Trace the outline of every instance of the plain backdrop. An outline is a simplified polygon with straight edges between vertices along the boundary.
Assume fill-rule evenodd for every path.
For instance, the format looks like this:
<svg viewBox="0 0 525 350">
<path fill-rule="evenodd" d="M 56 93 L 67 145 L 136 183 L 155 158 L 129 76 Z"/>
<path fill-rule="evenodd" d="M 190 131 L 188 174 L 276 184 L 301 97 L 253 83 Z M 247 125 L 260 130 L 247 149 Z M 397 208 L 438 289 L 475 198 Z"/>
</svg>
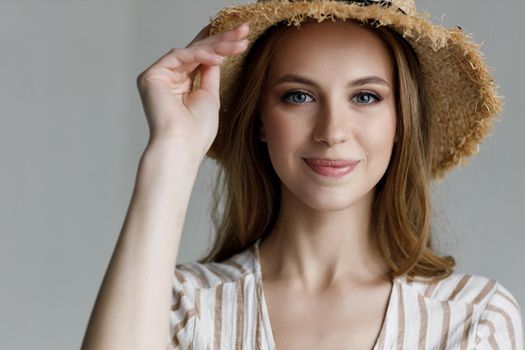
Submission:
<svg viewBox="0 0 525 350">
<path fill-rule="evenodd" d="M 136 76 L 172 48 L 185 46 L 223 5 L 248 3 L 240 0 L 102 1 L 19 1 L 0 1 L 0 278 L 0 349 L 74 349 L 80 347 L 90 313 L 122 225 L 131 196 L 139 159 L 148 139 L 148 129 L 136 87 Z M 418 9 L 430 11 L 432 21 L 450 27 L 459 25 L 478 42 L 483 42 L 482 49 L 505 98 L 505 111 L 492 136 L 481 145 L 480 154 L 471 158 L 468 166 L 456 169 L 442 182 L 433 186 L 434 227 L 441 252 L 452 253 L 458 261 L 457 271 L 483 275 L 498 280 L 511 291 L 521 305 L 525 305 L 524 262 L 525 172 L 524 109 L 525 53 L 523 20 L 525 1 L 480 0 L 444 1 L 418 1 Z M 192 194 L 177 262 L 195 261 L 208 247 L 213 234 L 209 216 L 210 193 L 215 171 L 213 162 L 204 161 Z"/>
</svg>

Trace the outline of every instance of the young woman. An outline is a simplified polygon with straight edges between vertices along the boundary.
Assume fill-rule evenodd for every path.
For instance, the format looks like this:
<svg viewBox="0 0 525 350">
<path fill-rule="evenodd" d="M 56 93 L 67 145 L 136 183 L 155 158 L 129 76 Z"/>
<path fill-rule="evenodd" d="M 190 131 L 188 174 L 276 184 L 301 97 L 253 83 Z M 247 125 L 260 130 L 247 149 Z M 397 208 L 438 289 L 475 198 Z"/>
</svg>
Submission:
<svg viewBox="0 0 525 350">
<path fill-rule="evenodd" d="M 518 301 L 498 282 L 482 276 L 454 272 L 454 258 L 436 254 L 430 240 L 429 184 L 473 154 L 501 109 L 501 102 L 477 48 L 460 29 L 448 30 L 431 24 L 417 13 L 411 0 L 384 1 L 262 1 L 252 5 L 225 8 L 186 48 L 173 49 L 138 76 L 137 82 L 150 128 L 150 140 L 142 158 L 131 204 L 86 333 L 82 349 L 232 349 L 523 349 L 522 323 Z M 197 171 L 206 155 L 216 160 L 222 169 L 217 186 L 215 212 L 217 238 L 208 255 L 197 262 L 175 265 L 185 213 Z"/>
</svg>

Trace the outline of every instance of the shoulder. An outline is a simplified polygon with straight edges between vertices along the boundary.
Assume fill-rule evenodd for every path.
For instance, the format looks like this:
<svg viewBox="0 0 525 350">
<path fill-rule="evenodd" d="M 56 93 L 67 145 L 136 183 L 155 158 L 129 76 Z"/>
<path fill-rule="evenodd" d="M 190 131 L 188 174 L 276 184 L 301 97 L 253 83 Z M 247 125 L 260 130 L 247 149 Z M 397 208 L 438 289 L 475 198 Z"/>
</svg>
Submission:
<svg viewBox="0 0 525 350">
<path fill-rule="evenodd" d="M 244 277 L 253 275 L 255 271 L 254 254 L 252 247 L 247 249 L 236 254 L 227 259 L 220 262 L 210 262 L 206 263 L 190 262 L 177 264 L 175 268 L 175 278 L 181 285 L 185 285 L 189 287 L 203 289 L 212 288 L 225 283 L 234 283 L 244 278 Z"/>
<path fill-rule="evenodd" d="M 523 349 L 523 325 L 520 305 L 512 293 L 497 280 L 474 274 L 454 273 L 446 278 L 439 280 L 428 278 L 418 278 L 412 281 L 405 278 L 400 279 L 401 284 L 420 298 L 425 300 L 430 305 L 440 305 L 436 309 L 445 306 L 451 313 L 455 311 L 460 314 L 454 317 L 464 318 L 463 322 L 470 325 L 469 327 L 473 343 L 479 348 Z"/>
<path fill-rule="evenodd" d="M 484 276 L 456 272 L 443 279 L 419 277 L 411 281 L 403 277 L 401 281 L 415 291 L 427 298 L 433 299 L 444 302 L 452 302 L 450 301 L 470 303 L 477 305 L 484 305 L 490 300 L 497 291 L 500 285 L 498 281 Z"/>
<path fill-rule="evenodd" d="M 173 277 L 170 316 L 170 332 L 168 342 L 168 349 L 173 350 L 192 348 L 203 318 L 214 312 L 216 299 L 216 291 L 223 292 L 222 287 L 248 278 L 254 274 L 254 256 L 252 250 L 249 248 L 221 262 L 202 263 L 196 262 L 189 262 L 176 264 Z M 235 301 L 235 298 L 224 298 L 229 301 Z M 227 288 L 235 291 L 236 288 Z"/>
<path fill-rule="evenodd" d="M 516 299 L 507 288 L 497 281 L 495 289 L 490 298 L 484 306 L 483 312 L 478 323 L 476 335 L 476 343 L 480 348 L 489 347 L 507 349 L 523 349 L 523 323 L 521 313 L 521 308 Z"/>
</svg>

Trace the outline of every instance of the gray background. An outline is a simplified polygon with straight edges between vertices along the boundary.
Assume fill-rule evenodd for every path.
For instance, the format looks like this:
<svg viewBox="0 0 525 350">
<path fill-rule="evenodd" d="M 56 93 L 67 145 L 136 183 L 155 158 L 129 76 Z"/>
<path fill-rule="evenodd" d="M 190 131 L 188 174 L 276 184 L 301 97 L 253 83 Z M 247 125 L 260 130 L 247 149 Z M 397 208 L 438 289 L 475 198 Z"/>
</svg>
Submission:
<svg viewBox="0 0 525 350">
<path fill-rule="evenodd" d="M 124 219 L 133 188 L 138 162 L 148 138 L 148 129 L 135 84 L 136 76 L 171 48 L 185 46 L 216 11 L 228 3 L 247 3 L 240 0 L 163 1 L 0 1 L 0 238 L 0 349 L 75 349 L 80 345 L 90 313 Z M 506 109 L 491 138 L 481 145 L 481 153 L 471 159 L 470 165 L 453 171 L 447 179 L 433 187 L 435 228 L 439 233 L 440 251 L 454 254 L 458 262 L 458 271 L 484 275 L 498 280 L 513 293 L 521 305 L 525 305 L 525 288 L 522 253 L 525 241 L 522 221 L 525 214 L 524 95 L 525 30 L 520 24 L 525 13 L 525 1 L 483 1 L 479 0 L 443 1 L 427 0 L 418 2 L 419 9 L 431 11 L 433 22 L 451 26 L 460 25 L 479 42 L 506 99 Z M 208 246 L 212 231 L 208 215 L 214 165 L 206 160 L 201 167 L 188 210 L 178 262 L 196 261 Z"/>
</svg>

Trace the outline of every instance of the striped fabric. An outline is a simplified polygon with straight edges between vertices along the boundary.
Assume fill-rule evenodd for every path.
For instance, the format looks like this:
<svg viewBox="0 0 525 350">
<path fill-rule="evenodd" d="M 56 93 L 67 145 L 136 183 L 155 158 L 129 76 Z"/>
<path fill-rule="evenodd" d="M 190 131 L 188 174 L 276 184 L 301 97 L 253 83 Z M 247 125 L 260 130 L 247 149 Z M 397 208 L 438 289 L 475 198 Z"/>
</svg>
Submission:
<svg viewBox="0 0 525 350">
<path fill-rule="evenodd" d="M 497 281 L 476 275 L 456 273 L 434 284 L 430 279 L 410 281 L 405 276 L 395 277 L 385 319 L 373 350 L 393 349 L 482 349 L 523 350 L 523 330 L 520 307 L 513 295 Z M 276 349 L 263 292 L 259 259 L 259 239 L 250 247 L 224 261 L 202 264 L 195 262 L 176 265 L 173 283 L 173 301 L 170 313 L 170 336 L 168 343 L 168 350 L 190 349 L 201 350 L 231 350 L 250 349 L 265 350 Z"/>
</svg>

